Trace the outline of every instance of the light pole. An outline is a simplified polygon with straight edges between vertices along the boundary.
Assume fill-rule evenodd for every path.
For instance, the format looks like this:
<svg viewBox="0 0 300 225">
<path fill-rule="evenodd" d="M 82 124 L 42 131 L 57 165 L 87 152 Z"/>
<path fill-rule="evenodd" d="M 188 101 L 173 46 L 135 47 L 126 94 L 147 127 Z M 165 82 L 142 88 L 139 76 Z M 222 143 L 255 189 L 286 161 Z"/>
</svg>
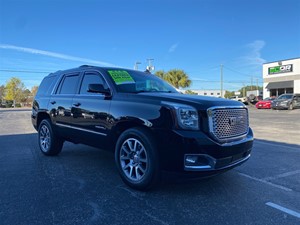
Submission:
<svg viewBox="0 0 300 225">
<path fill-rule="evenodd" d="M 221 89 L 221 98 L 223 98 L 223 66 L 221 63 L 220 68 L 220 73 L 221 79 L 220 77 Z"/>
<path fill-rule="evenodd" d="M 142 63 L 137 61 L 136 63 L 135 61 L 134 70 L 138 70 L 138 65 Z"/>
<path fill-rule="evenodd" d="M 151 73 L 151 71 L 155 70 L 154 69 L 154 67 L 152 63 L 154 60 L 155 59 L 148 58 L 147 61 L 148 61 L 148 65 L 146 69 L 148 71 Z"/>
</svg>

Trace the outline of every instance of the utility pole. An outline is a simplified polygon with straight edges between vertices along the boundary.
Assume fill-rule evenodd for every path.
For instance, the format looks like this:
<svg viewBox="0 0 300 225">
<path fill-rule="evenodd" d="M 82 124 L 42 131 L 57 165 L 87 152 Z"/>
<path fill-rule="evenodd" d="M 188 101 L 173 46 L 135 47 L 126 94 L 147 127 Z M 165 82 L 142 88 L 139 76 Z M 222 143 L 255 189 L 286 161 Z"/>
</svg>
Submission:
<svg viewBox="0 0 300 225">
<path fill-rule="evenodd" d="M 256 82 L 257 90 L 259 90 L 258 82 L 258 78 L 256 78 Z"/>
<path fill-rule="evenodd" d="M 220 68 L 220 73 L 221 77 L 220 81 L 221 85 L 221 98 L 223 98 L 223 66 L 221 63 Z"/>
<path fill-rule="evenodd" d="M 253 76 L 251 76 L 251 92 L 253 89 Z"/>
</svg>

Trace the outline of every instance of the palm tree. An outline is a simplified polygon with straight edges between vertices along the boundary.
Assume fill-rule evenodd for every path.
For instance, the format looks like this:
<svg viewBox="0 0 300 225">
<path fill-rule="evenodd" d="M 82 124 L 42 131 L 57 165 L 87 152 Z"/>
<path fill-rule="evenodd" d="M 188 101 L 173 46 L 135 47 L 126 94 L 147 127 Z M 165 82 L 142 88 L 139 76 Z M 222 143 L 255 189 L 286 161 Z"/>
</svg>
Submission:
<svg viewBox="0 0 300 225">
<path fill-rule="evenodd" d="M 166 73 L 165 74 L 164 70 L 159 70 L 155 72 L 155 75 L 161 78 L 162 79 L 164 79 L 164 77 Z"/>
<path fill-rule="evenodd" d="M 168 82 L 178 89 L 179 87 L 186 88 L 184 87 L 189 87 L 191 85 L 191 81 L 188 76 L 183 70 L 174 69 L 169 71 L 168 71 L 164 77 L 167 82 Z"/>
</svg>

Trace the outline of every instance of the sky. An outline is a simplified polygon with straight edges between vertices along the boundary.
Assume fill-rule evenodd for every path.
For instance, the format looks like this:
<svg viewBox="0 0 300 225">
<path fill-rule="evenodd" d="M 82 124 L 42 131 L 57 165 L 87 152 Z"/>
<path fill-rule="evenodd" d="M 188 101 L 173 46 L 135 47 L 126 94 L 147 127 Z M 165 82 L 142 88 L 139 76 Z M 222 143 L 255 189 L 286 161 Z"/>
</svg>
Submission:
<svg viewBox="0 0 300 225">
<path fill-rule="evenodd" d="M 142 62 L 138 65 L 140 70 L 144 70 L 148 64 L 147 59 L 151 59 L 156 71 L 160 70 L 183 69 L 192 81 L 190 89 L 203 90 L 220 89 L 221 64 L 223 67 L 224 89 L 232 91 L 238 90 L 244 85 L 257 84 L 262 85 L 262 63 L 300 57 L 300 0 L 142 0 L 19 0 L 0 0 L 0 85 L 5 84 L 12 77 L 19 77 L 29 89 L 33 86 L 38 85 L 48 73 L 80 66 L 85 64 L 100 66 L 113 66 L 133 69 L 136 62 Z"/>
</svg>

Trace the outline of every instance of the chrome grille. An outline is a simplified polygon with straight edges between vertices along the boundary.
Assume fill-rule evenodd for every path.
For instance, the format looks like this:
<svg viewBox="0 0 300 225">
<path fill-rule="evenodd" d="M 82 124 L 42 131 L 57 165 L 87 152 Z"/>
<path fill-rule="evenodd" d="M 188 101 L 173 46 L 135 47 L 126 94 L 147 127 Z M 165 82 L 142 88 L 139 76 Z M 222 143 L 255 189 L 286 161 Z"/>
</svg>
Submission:
<svg viewBox="0 0 300 225">
<path fill-rule="evenodd" d="M 209 128 L 210 132 L 216 140 L 220 140 L 237 139 L 246 134 L 247 134 L 249 128 L 248 111 L 246 108 L 208 108 Z"/>
</svg>

